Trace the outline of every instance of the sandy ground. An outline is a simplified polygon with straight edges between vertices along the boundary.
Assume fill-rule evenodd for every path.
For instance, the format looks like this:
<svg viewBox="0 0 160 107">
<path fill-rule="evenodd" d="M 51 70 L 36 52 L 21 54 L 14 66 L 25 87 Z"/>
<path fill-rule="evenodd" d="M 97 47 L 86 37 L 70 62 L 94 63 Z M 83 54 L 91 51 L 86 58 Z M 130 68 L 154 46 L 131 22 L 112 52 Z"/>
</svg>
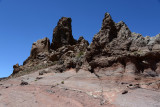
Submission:
<svg viewBox="0 0 160 107">
<path fill-rule="evenodd" d="M 121 76 L 114 75 L 112 76 L 103 76 L 99 77 L 96 75 L 87 71 L 80 70 L 77 74 L 73 68 L 63 73 L 55 73 L 53 69 L 48 68 L 44 70 L 49 71 L 43 75 L 39 75 L 39 71 L 34 73 L 4 81 L 0 81 L 0 107 L 160 107 L 160 92 L 159 88 L 157 84 L 160 82 L 160 78 L 146 78 L 139 80 L 135 80 L 135 77 Z M 20 85 L 22 80 L 29 83 L 28 85 Z M 126 94 L 122 94 L 125 90 Z"/>
</svg>

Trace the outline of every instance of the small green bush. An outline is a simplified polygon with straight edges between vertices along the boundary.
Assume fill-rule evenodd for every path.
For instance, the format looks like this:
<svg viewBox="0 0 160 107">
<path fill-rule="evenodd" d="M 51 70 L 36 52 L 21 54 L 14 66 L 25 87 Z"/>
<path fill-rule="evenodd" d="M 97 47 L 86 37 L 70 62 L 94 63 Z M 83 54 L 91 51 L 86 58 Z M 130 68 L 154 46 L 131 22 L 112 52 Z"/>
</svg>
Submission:
<svg viewBox="0 0 160 107">
<path fill-rule="evenodd" d="M 61 84 L 64 84 L 64 81 L 62 81 Z"/>
<path fill-rule="evenodd" d="M 77 54 L 77 58 L 80 58 L 83 54 L 84 56 L 84 52 L 82 51 L 81 51 Z"/>
</svg>

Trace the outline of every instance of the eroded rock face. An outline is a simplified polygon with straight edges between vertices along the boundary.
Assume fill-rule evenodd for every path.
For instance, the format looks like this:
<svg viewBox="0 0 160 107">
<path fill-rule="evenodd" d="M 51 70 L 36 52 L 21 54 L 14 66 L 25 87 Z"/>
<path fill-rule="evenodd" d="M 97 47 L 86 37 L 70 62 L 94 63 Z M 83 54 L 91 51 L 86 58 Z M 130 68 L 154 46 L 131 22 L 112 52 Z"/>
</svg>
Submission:
<svg viewBox="0 0 160 107">
<path fill-rule="evenodd" d="M 85 60 L 85 54 L 86 50 L 89 45 L 88 41 L 87 41 L 82 37 L 80 37 L 77 42 L 77 44 L 73 45 L 65 45 L 57 49 L 56 51 L 52 51 L 50 55 L 50 58 L 48 58 L 52 61 L 56 61 L 60 62 L 59 64 L 63 66 L 64 69 L 75 68 L 78 70 L 81 67 Z"/>
<path fill-rule="evenodd" d="M 63 68 L 63 71 L 69 68 L 77 68 L 79 69 L 85 60 L 85 53 L 87 48 L 89 44 L 87 40 L 86 40 L 81 36 L 78 40 L 78 41 L 75 40 L 72 35 L 71 18 L 63 17 L 59 20 L 59 21 L 57 25 L 54 30 L 53 35 L 51 46 L 50 47 L 50 42 L 48 38 L 46 38 L 36 41 L 38 42 L 33 43 L 30 56 L 24 61 L 23 66 L 25 68 L 31 67 L 29 68 L 31 68 L 37 65 L 38 64 L 49 64 L 53 62 L 55 64 L 60 65 L 61 68 Z"/>
<path fill-rule="evenodd" d="M 127 47 L 131 44 L 131 40 L 127 39 L 131 36 L 131 33 L 127 26 L 124 22 L 120 22 L 116 24 L 112 19 L 109 13 L 107 13 L 106 12 L 105 17 L 103 20 L 102 27 L 98 34 L 96 34 L 93 38 L 93 40 L 91 44 L 88 49 L 87 54 L 87 59 L 90 63 L 90 59 L 91 60 L 98 55 L 98 56 L 102 56 L 104 55 L 108 57 L 109 57 L 115 54 L 122 54 L 126 51 L 127 51 L 129 47 Z"/>
<path fill-rule="evenodd" d="M 112 19 L 111 15 L 108 13 L 106 13 L 102 23 L 102 26 L 99 32 L 94 36 L 91 44 L 89 45 L 88 41 L 81 37 L 76 41 L 73 37 L 72 34 L 71 18 L 62 17 L 59 21 L 53 32 L 53 37 L 52 42 L 50 47 L 50 42 L 48 38 L 45 38 L 34 43 L 33 43 L 30 56 L 25 62 L 24 60 L 24 65 L 28 64 L 29 66 L 33 66 L 45 61 L 45 63 L 51 62 L 55 62 L 64 70 L 69 68 L 73 68 L 80 69 L 84 65 L 89 71 L 93 72 L 97 68 L 103 68 L 112 67 L 117 64 L 123 66 L 125 74 L 141 74 L 155 76 L 160 74 L 159 68 L 160 58 L 160 34 L 154 37 L 144 37 L 140 34 L 136 33 L 132 33 L 126 24 L 122 21 L 115 23 Z"/>
<path fill-rule="evenodd" d="M 32 46 L 30 57 L 35 58 L 36 58 L 36 56 L 40 53 L 45 52 L 49 52 L 50 48 L 50 40 L 47 38 L 43 38 L 45 39 L 38 40 L 38 41 L 33 43 Z"/>
<path fill-rule="evenodd" d="M 77 42 L 77 46 L 79 50 L 80 51 L 81 51 L 85 52 L 88 46 L 89 46 L 89 42 L 82 37 L 84 36 L 79 37 L 79 38 Z"/>
<path fill-rule="evenodd" d="M 26 65 L 28 63 L 29 64 L 30 62 L 30 64 L 34 62 L 37 62 L 33 60 L 38 60 L 43 61 L 48 59 L 48 55 L 50 50 L 50 40 L 47 38 L 43 38 L 45 39 L 38 40 L 38 41 L 33 43 L 32 46 L 30 56 L 24 61 L 23 65 Z"/>
<path fill-rule="evenodd" d="M 112 19 L 109 13 L 106 13 L 104 18 L 103 21 L 101 29 L 93 38 L 93 40 L 89 47 L 88 47 L 86 55 L 86 59 L 89 64 L 92 67 L 91 72 L 94 72 L 94 69 L 98 67 L 109 67 L 116 63 L 120 63 L 124 65 L 125 67 L 125 72 L 140 73 L 147 73 L 155 75 L 159 70 L 158 66 L 157 68 L 157 63 L 159 62 L 160 58 L 156 56 L 160 56 L 160 44 L 159 39 L 160 35 L 158 35 L 154 37 L 144 37 L 140 34 L 134 33 L 132 33 L 124 22 L 115 23 Z"/>
<path fill-rule="evenodd" d="M 75 40 L 72 35 L 72 31 L 71 20 L 72 22 L 71 18 L 63 17 L 59 20 L 59 21 L 53 32 L 53 37 L 51 47 L 54 51 L 55 50 L 65 45 L 72 45 L 76 44 L 76 40 Z"/>
<path fill-rule="evenodd" d="M 21 66 L 18 65 L 20 64 L 17 64 L 13 66 L 13 70 L 14 69 L 12 74 L 15 74 L 23 70 Z"/>
</svg>

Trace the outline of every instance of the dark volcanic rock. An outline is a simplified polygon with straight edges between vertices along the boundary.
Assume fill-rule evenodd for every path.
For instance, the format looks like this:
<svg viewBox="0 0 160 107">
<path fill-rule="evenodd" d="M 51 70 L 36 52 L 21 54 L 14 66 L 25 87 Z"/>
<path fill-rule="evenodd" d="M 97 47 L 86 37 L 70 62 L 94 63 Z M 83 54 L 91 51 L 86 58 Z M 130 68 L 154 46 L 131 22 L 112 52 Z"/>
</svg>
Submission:
<svg viewBox="0 0 160 107">
<path fill-rule="evenodd" d="M 95 67 L 107 67 L 111 66 L 115 63 L 120 63 L 127 67 L 126 68 L 125 72 L 140 73 L 148 72 L 151 76 L 156 75 L 156 72 L 159 72 L 159 68 L 157 67 L 157 63 L 158 63 L 160 59 L 158 56 L 160 56 L 160 43 L 159 41 L 160 35 L 158 35 L 154 37 L 144 37 L 140 34 L 132 33 L 124 22 L 115 23 L 112 19 L 109 13 L 105 13 L 105 19 L 104 17 L 101 29 L 94 37 L 92 42 L 88 48 L 87 51 L 86 55 L 86 59 L 89 64 L 92 67 L 91 72 L 94 72 Z M 152 70 L 148 71 L 149 67 Z"/>
<path fill-rule="evenodd" d="M 22 80 L 20 85 L 22 86 L 27 85 L 28 85 L 28 82 L 26 82 Z"/>
<path fill-rule="evenodd" d="M 79 50 L 85 52 L 88 46 L 89 46 L 89 42 L 82 37 L 84 36 L 79 37 L 79 38 L 77 42 L 77 45 Z"/>
<path fill-rule="evenodd" d="M 149 76 L 154 77 L 160 75 L 160 66 L 159 68 L 160 62 L 160 34 L 154 37 L 144 37 L 140 34 L 132 33 L 126 24 L 122 21 L 115 23 L 112 19 L 111 15 L 108 13 L 106 13 L 102 23 L 102 26 L 99 32 L 94 36 L 91 44 L 89 45 L 88 41 L 81 37 L 76 41 L 73 37 L 72 34 L 71 18 L 62 17 L 59 21 L 53 32 L 53 37 L 52 42 L 50 47 L 50 42 L 48 38 L 46 38 L 39 40 L 35 43 L 33 43 L 30 56 L 25 62 L 24 60 L 24 66 L 28 67 L 32 67 L 43 62 L 47 63 L 52 62 L 58 65 L 57 69 L 59 69 L 58 71 L 62 72 L 70 68 L 76 68 L 76 70 L 83 68 L 87 69 L 92 72 L 97 68 L 105 68 L 116 71 L 115 74 L 121 74 L 125 73 L 125 75 L 131 75 L 133 77 L 138 74 L 143 74 L 143 76 Z M 20 71 L 19 67 L 14 67 L 14 73 Z"/>
<path fill-rule="evenodd" d="M 50 48 L 50 43 L 48 38 L 45 38 L 41 40 L 39 40 L 35 43 L 33 43 L 30 57 L 22 64 L 26 67 L 33 67 L 38 64 L 50 62 L 52 61 L 52 62 L 63 66 L 63 71 L 66 69 L 71 68 L 75 68 L 79 69 L 82 65 L 83 62 L 85 58 L 84 56 L 87 48 L 89 45 L 88 41 L 87 41 L 82 37 L 79 38 L 78 41 L 75 40 L 72 35 L 71 18 L 62 17 L 59 21 L 55 29 L 54 28 L 52 43 Z"/>
<path fill-rule="evenodd" d="M 87 50 L 86 58 L 89 63 L 90 64 L 92 68 L 94 68 L 98 66 L 100 67 L 109 66 L 118 59 L 119 59 L 119 55 L 121 56 L 129 50 L 129 47 L 131 43 L 131 40 L 129 39 L 131 36 L 131 32 L 127 26 L 124 22 L 120 22 L 116 24 L 112 19 L 109 13 L 105 13 L 105 19 L 104 17 L 101 29 L 98 34 L 95 35 L 92 42 Z M 102 62 L 102 64 L 98 63 L 101 62 Z M 95 59 L 98 58 L 97 60 Z M 105 59 L 107 60 L 102 60 Z"/>
<path fill-rule="evenodd" d="M 15 74 L 21 71 L 22 71 L 22 67 L 20 66 L 18 65 L 20 64 L 17 64 L 13 66 L 13 70 L 14 68 L 13 73 L 14 74 Z"/>
<path fill-rule="evenodd" d="M 51 47 L 54 51 L 55 50 L 65 45 L 72 45 L 76 44 L 76 40 L 75 40 L 72 35 L 72 31 L 71 20 L 72 22 L 71 18 L 63 17 L 59 20 L 59 21 L 53 32 L 53 37 Z"/>
<path fill-rule="evenodd" d="M 65 45 L 61 47 L 56 50 L 52 50 L 52 53 L 51 51 L 49 59 L 54 62 L 55 61 L 61 62 L 60 65 L 63 65 L 63 72 L 65 69 L 72 68 L 76 68 L 78 70 L 82 65 L 85 60 L 85 56 L 84 58 L 86 50 L 89 45 L 88 41 L 86 40 L 81 36 L 78 40 L 76 44 L 74 45 Z M 61 69 L 60 71 L 62 71 Z"/>
<path fill-rule="evenodd" d="M 31 52 L 29 57 L 24 61 L 23 65 L 26 65 L 28 63 L 32 63 L 34 59 L 41 60 L 42 61 L 47 60 L 50 49 L 50 40 L 47 38 L 43 38 L 45 39 L 38 40 L 38 41 L 33 43 L 32 46 Z"/>
<path fill-rule="evenodd" d="M 103 20 L 102 27 L 98 34 L 95 35 L 91 44 L 88 49 L 87 53 L 87 57 L 86 55 L 88 61 L 92 60 L 93 58 L 94 57 L 98 55 L 102 56 L 104 55 L 109 57 L 115 54 L 122 54 L 129 49 L 130 43 L 131 45 L 131 40 L 128 38 L 131 37 L 131 33 L 129 29 L 125 23 L 124 22 L 114 23 L 109 13 L 107 13 L 106 12 L 105 17 Z"/>
<path fill-rule="evenodd" d="M 42 52 L 49 52 L 50 48 L 50 40 L 47 38 L 43 38 L 45 39 L 38 40 L 38 41 L 33 43 L 31 51 L 31 53 L 30 57 L 35 58 L 36 58 L 37 55 Z"/>
<path fill-rule="evenodd" d="M 122 92 L 122 94 L 127 94 L 129 92 L 125 90 L 125 91 Z"/>
</svg>

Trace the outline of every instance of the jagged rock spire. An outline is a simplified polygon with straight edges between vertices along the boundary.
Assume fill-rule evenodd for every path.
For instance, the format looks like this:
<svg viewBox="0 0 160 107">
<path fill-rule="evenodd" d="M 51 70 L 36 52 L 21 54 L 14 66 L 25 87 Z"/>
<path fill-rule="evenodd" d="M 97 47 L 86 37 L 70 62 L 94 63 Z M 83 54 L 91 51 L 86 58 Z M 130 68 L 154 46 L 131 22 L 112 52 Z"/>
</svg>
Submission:
<svg viewBox="0 0 160 107">
<path fill-rule="evenodd" d="M 72 29 L 71 22 L 72 22 L 71 18 L 63 17 L 59 20 L 59 21 L 53 32 L 53 37 L 51 47 L 51 49 L 55 50 L 65 45 L 72 45 L 76 44 L 76 40 L 73 38 L 72 33 Z"/>
</svg>

